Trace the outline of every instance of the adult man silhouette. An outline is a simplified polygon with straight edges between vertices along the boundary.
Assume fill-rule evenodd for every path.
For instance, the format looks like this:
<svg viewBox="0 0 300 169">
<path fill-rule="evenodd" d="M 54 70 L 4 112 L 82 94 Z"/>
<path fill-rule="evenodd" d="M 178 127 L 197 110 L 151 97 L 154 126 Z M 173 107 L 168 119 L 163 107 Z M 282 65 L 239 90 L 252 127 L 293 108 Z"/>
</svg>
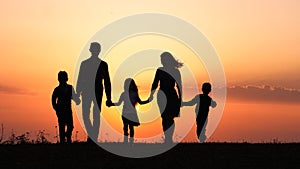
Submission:
<svg viewBox="0 0 300 169">
<path fill-rule="evenodd" d="M 106 104 L 107 106 L 111 106 L 112 102 L 111 101 L 111 85 L 110 78 L 108 70 L 108 64 L 99 58 L 98 56 L 101 50 L 101 45 L 96 42 L 91 42 L 90 47 L 91 57 L 85 60 L 81 63 L 77 83 L 76 90 L 78 94 L 82 96 L 82 114 L 84 123 L 88 136 L 87 142 L 91 142 L 91 140 L 97 141 L 100 128 L 100 116 L 102 100 L 103 92 L 103 80 L 104 82 L 104 86 L 107 99 Z M 90 118 L 90 109 L 93 102 L 93 124 Z"/>
</svg>

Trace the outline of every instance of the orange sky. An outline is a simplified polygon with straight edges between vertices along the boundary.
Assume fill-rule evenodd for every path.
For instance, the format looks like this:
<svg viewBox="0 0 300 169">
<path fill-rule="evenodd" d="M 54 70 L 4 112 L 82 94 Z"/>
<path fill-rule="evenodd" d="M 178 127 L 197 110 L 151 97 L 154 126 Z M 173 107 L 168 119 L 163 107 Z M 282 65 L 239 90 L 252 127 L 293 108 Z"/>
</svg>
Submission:
<svg viewBox="0 0 300 169">
<path fill-rule="evenodd" d="M 142 2 L 133 0 L 124 2 L 114 1 L 90 1 L 80 2 L 66 1 L 62 2 L 57 0 L 44 2 L 31 0 L 22 2 L 14 1 L 0 2 L 0 36 L 1 76 L 0 89 L 0 123 L 4 124 L 7 137 L 11 129 L 19 133 L 31 131 L 33 136 L 37 130 L 47 129 L 52 139 L 55 132 L 56 118 L 50 104 L 50 98 L 52 90 L 57 84 L 57 72 L 62 69 L 68 71 L 70 78 L 69 82 L 73 83 L 75 67 L 81 51 L 90 38 L 101 28 L 115 20 L 128 15 L 146 12 L 156 12 L 169 14 L 180 18 L 192 24 L 205 34 L 214 46 L 223 64 L 228 86 L 267 85 L 289 89 L 300 89 L 299 69 L 300 63 L 298 58 L 300 53 L 300 2 L 296 0 L 278 1 L 269 0 L 263 1 L 256 0 L 247 2 L 237 0 L 229 1 L 156 1 Z M 228 100 L 235 100 L 231 102 L 227 102 L 222 120 L 212 138 L 221 141 L 234 141 L 238 140 L 257 141 L 265 141 L 277 137 L 284 141 L 299 141 L 300 130 L 295 125 L 300 122 L 297 114 L 300 110 L 299 104 L 299 94 L 295 93 L 296 103 L 286 102 L 282 99 L 278 101 L 267 102 L 267 100 L 248 100 L 243 97 L 241 92 L 240 98 L 231 99 L 232 94 L 228 93 Z M 145 40 L 165 42 L 163 48 L 176 46 L 176 42 L 169 39 L 148 36 L 141 39 Z M 185 56 L 192 54 L 182 46 L 181 50 L 174 51 L 187 65 L 194 66 Z M 201 65 L 197 77 L 200 83 L 208 80 L 207 74 Z M 111 72 L 115 72 L 114 65 L 117 61 L 107 58 Z M 137 38 L 126 41 L 123 45 L 134 44 L 141 40 Z M 80 125 L 76 121 L 74 130 L 79 130 L 79 134 L 84 135 Z M 250 120 L 256 121 L 263 118 L 265 122 L 259 122 L 258 125 L 253 125 Z M 285 98 L 290 94 L 285 90 L 278 90 Z M 147 88 L 149 84 L 140 79 L 141 87 Z M 122 43 L 116 50 L 111 52 L 116 54 L 122 51 Z M 138 127 L 136 134 L 138 138 L 144 127 Z M 190 99 L 194 93 L 189 93 L 183 97 Z M 271 91 L 266 91 L 266 95 L 273 95 Z M 192 113 L 193 108 L 184 110 Z M 117 123 L 116 128 L 120 127 L 121 123 Z M 103 112 L 104 117 L 109 112 Z M 146 98 L 147 93 L 145 93 L 142 97 Z M 184 75 L 186 68 L 182 69 Z M 282 117 L 283 122 L 278 123 Z M 134 45 L 130 49 L 134 51 Z M 116 96 L 119 91 L 115 90 Z"/>
</svg>

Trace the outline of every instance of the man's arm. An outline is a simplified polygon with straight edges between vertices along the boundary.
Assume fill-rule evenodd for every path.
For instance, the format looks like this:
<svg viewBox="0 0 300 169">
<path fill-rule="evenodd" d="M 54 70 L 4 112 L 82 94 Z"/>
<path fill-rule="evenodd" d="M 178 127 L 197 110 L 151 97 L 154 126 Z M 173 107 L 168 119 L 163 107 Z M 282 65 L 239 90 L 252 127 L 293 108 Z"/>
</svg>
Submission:
<svg viewBox="0 0 300 169">
<path fill-rule="evenodd" d="M 78 76 L 76 87 L 77 94 L 80 96 L 81 93 L 83 89 L 82 90 L 83 87 L 82 86 L 84 82 L 83 83 L 84 79 L 83 81 L 84 76 L 83 78 L 84 74 L 83 76 L 84 72 L 82 71 L 84 71 L 83 66 L 83 64 L 81 63 Z"/>
<path fill-rule="evenodd" d="M 107 63 L 105 64 L 106 66 L 103 73 L 104 73 L 104 86 L 107 99 L 106 104 L 107 106 L 111 106 L 112 105 L 111 98 L 111 84 L 110 77 L 108 69 L 108 67 Z"/>
<path fill-rule="evenodd" d="M 78 105 L 80 104 L 80 100 L 79 96 L 75 91 L 73 86 L 71 86 L 72 88 L 72 98 L 75 102 L 77 106 Z"/>
</svg>

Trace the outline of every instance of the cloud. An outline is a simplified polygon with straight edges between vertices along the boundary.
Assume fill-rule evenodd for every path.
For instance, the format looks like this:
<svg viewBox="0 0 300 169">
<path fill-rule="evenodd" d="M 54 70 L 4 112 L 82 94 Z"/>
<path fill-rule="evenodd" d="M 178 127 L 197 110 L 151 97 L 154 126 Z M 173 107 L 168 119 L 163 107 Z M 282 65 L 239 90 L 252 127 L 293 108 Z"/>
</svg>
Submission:
<svg viewBox="0 0 300 169">
<path fill-rule="evenodd" d="M 254 86 L 248 85 L 246 86 L 236 86 L 228 87 L 227 90 L 227 95 L 228 99 L 234 99 L 250 101 L 272 102 L 277 102 L 296 103 L 300 103 L 300 90 L 292 89 L 281 87 L 276 87 L 267 85 L 261 86 Z"/>
<path fill-rule="evenodd" d="M 15 86 L 11 86 L 0 84 L 0 94 L 8 94 L 23 95 L 33 95 L 36 94 L 25 89 L 16 87 Z"/>
</svg>

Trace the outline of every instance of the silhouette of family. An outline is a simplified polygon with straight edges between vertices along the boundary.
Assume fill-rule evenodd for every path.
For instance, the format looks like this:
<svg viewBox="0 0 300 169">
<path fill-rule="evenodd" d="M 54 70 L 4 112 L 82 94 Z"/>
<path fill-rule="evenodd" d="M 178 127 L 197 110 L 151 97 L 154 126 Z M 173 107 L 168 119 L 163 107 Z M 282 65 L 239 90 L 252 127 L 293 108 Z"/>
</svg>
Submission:
<svg viewBox="0 0 300 169">
<path fill-rule="evenodd" d="M 138 88 L 133 78 L 127 78 L 124 83 L 124 90 L 121 94 L 118 102 L 113 103 L 111 100 L 111 83 L 107 63 L 98 57 L 101 50 L 101 45 L 97 42 L 91 42 L 89 50 L 92 56 L 81 63 L 76 86 L 76 93 L 72 85 L 67 84 L 68 76 L 65 71 L 59 71 L 58 76 L 59 85 L 54 90 L 52 96 L 52 106 L 56 113 L 58 119 L 59 129 L 60 143 L 72 143 L 71 139 L 73 127 L 73 121 L 71 105 L 71 100 L 74 100 L 77 105 L 82 101 L 82 115 L 84 124 L 88 137 L 87 142 L 92 143 L 92 140 L 97 141 L 100 128 L 100 117 L 103 91 L 105 90 L 107 107 L 116 106 L 123 104 L 122 115 L 124 138 L 124 143 L 134 143 L 134 127 L 140 125 L 136 108 L 136 104 L 146 104 L 152 101 L 155 93 L 158 87 L 157 96 L 157 102 L 161 116 L 163 132 L 165 137 L 164 143 L 173 143 L 172 139 L 175 127 L 174 118 L 180 117 L 180 108 L 183 106 L 191 106 L 196 105 L 195 111 L 197 128 L 196 132 L 199 142 L 205 142 L 206 138 L 206 129 L 209 107 L 216 107 L 216 102 L 208 95 L 211 91 L 211 84 L 206 82 L 202 86 L 202 94 L 198 94 L 191 100 L 187 102 L 182 101 L 182 86 L 181 75 L 179 69 L 183 64 L 175 59 L 172 54 L 168 52 L 164 52 L 160 55 L 162 67 L 157 68 L 152 85 L 149 98 L 143 101 L 139 98 Z M 91 120 L 91 106 L 93 106 L 93 120 Z"/>
</svg>

